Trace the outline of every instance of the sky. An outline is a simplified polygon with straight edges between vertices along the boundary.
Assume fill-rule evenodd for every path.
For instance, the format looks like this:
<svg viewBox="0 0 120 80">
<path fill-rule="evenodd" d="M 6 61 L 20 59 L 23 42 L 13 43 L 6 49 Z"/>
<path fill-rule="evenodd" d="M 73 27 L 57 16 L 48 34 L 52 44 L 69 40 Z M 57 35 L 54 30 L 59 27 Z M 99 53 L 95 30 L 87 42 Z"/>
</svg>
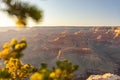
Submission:
<svg viewBox="0 0 120 80">
<path fill-rule="evenodd" d="M 36 5 L 37 6 L 41 9 L 43 10 L 43 19 L 41 23 L 40 24 L 36 24 L 29 20 L 29 22 L 28 26 L 120 26 L 120 0 L 24 0 Z M 12 18 L 7 18 L 9 17 L 1 12 L 0 12 L 0 26 L 15 26 L 15 23 Z"/>
</svg>

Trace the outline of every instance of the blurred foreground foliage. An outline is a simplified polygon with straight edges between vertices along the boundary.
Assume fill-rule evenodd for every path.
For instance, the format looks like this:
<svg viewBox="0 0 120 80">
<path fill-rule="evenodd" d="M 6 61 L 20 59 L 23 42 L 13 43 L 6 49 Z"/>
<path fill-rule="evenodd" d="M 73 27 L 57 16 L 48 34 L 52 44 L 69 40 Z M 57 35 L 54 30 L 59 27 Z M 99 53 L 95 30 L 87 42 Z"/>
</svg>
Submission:
<svg viewBox="0 0 120 80">
<path fill-rule="evenodd" d="M 0 59 L 4 60 L 4 67 L 0 67 L 0 80 L 24 80 L 26 78 L 32 80 L 73 80 L 74 78 L 74 74 L 73 76 L 74 70 L 75 72 L 78 68 L 78 65 L 74 65 L 69 61 L 68 60 L 58 61 L 56 63 L 57 66 L 52 68 L 53 69 L 50 69 L 48 68 L 46 63 L 41 63 L 40 67 L 38 68 L 35 67 L 29 64 L 24 64 L 20 59 L 23 55 L 22 51 L 27 47 L 27 43 L 25 39 L 22 39 L 19 43 L 16 39 L 12 39 L 11 42 L 7 43 L 4 44 L 1 52 L 0 53 Z"/>
<path fill-rule="evenodd" d="M 22 51 L 27 47 L 27 43 L 25 39 L 22 39 L 22 40 L 18 42 L 16 39 L 12 39 L 11 42 L 5 43 L 2 48 L 2 51 L 0 53 L 0 59 L 3 60 L 4 63 L 4 67 L 0 67 L 0 80 L 24 80 L 26 78 L 32 80 L 73 80 L 74 78 L 73 72 L 77 70 L 78 66 L 79 65 L 74 65 L 69 61 L 68 60 L 58 61 L 56 63 L 57 66 L 50 69 L 48 68 L 46 63 L 41 63 L 40 67 L 38 68 L 35 67 L 29 64 L 25 64 L 19 59 L 23 56 L 23 52 Z M 36 22 L 40 22 L 42 18 L 42 11 L 35 6 L 28 3 L 29 2 L 24 2 L 20 0 L 0 0 L 3 4 L 4 2 L 5 8 L 1 10 L 4 11 L 8 13 L 10 15 L 17 18 L 16 24 L 20 26 L 21 27 L 23 27 L 27 25 L 27 18 L 32 18 Z"/>
<path fill-rule="evenodd" d="M 40 22 L 42 19 L 42 10 L 40 10 L 37 6 L 33 5 L 28 2 L 26 2 L 23 0 L 24 1 L 20 0 L 1 0 L 0 5 L 3 3 L 5 7 L 6 8 L 2 8 L 1 10 L 7 12 L 9 15 L 14 17 L 14 15 L 17 19 L 16 24 L 20 27 L 25 27 L 27 24 L 27 18 L 29 18 L 29 17 L 35 21 L 36 22 Z"/>
</svg>

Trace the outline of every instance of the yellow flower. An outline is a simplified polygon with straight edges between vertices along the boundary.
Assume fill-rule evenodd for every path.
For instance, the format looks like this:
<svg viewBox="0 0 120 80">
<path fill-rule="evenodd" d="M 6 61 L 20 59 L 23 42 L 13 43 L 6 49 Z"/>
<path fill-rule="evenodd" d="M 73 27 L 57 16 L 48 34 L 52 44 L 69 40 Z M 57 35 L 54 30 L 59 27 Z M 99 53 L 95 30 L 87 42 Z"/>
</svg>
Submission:
<svg viewBox="0 0 120 80">
<path fill-rule="evenodd" d="M 62 73 L 61 68 L 60 70 L 59 68 L 55 70 L 55 74 L 58 75 L 60 75 Z"/>
<path fill-rule="evenodd" d="M 3 51 L 4 54 L 9 54 L 10 52 L 10 48 L 5 48 Z"/>
<path fill-rule="evenodd" d="M 16 69 L 20 69 L 19 68 L 22 64 L 21 63 L 18 59 L 10 58 L 10 61 L 9 59 L 6 65 L 6 68 L 10 70 L 8 71 L 11 72 L 18 70 Z"/>
<path fill-rule="evenodd" d="M 41 72 L 44 73 L 48 70 L 45 69 L 42 69 Z"/>
<path fill-rule="evenodd" d="M 21 48 L 25 48 L 26 44 L 24 43 L 20 43 L 20 46 Z"/>
<path fill-rule="evenodd" d="M 0 53 L 0 58 L 1 58 L 5 59 L 9 57 L 10 52 L 10 48 L 6 48 L 1 52 Z"/>
<path fill-rule="evenodd" d="M 10 43 L 11 46 L 15 46 L 13 45 L 17 44 L 17 40 L 14 38 L 13 38 Z"/>
<path fill-rule="evenodd" d="M 37 72 L 35 73 L 31 76 L 30 80 L 44 80 L 43 77 L 43 75 Z"/>
<path fill-rule="evenodd" d="M 16 44 L 15 46 L 15 50 L 19 50 L 21 47 L 21 45 L 20 44 Z"/>
<path fill-rule="evenodd" d="M 55 78 L 56 76 L 55 72 L 51 72 L 50 74 L 50 78 Z"/>
</svg>

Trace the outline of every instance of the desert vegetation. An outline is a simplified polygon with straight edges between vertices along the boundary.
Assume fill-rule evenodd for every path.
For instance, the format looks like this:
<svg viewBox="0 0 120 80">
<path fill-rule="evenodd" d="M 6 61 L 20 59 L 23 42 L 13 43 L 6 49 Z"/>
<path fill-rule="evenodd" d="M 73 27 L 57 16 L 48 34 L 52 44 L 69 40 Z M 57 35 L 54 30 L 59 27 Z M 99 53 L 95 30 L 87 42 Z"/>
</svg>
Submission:
<svg viewBox="0 0 120 80">
<path fill-rule="evenodd" d="M 7 43 L 4 44 L 2 48 L 2 51 L 0 53 L 0 59 L 3 60 L 4 66 L 5 67 L 0 67 L 0 80 L 23 80 L 25 78 L 32 80 L 73 80 L 74 78 L 74 74 L 73 76 L 74 70 L 75 72 L 78 68 L 78 65 L 74 65 L 69 61 L 68 60 L 58 61 L 56 63 L 57 66 L 55 68 L 53 65 L 52 69 L 50 69 L 48 68 L 46 63 L 41 63 L 40 67 L 37 67 L 39 68 L 33 66 L 29 64 L 24 64 L 20 59 L 24 54 L 21 52 L 27 47 L 27 43 L 25 39 L 22 39 L 19 43 L 16 39 L 12 39 L 11 42 Z"/>
</svg>

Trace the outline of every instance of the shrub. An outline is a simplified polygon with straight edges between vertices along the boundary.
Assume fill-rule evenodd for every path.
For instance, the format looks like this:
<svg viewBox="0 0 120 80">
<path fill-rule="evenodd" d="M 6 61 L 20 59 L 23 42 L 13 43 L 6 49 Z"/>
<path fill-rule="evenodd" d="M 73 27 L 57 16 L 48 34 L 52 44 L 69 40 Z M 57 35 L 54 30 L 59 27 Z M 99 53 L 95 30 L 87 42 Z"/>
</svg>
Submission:
<svg viewBox="0 0 120 80">
<path fill-rule="evenodd" d="M 41 63 L 40 67 L 38 68 L 35 67 L 29 64 L 25 64 L 20 61 L 20 59 L 23 55 L 22 51 L 27 47 L 27 41 L 24 39 L 22 39 L 19 43 L 16 39 L 12 39 L 11 42 L 7 43 L 5 43 L 3 47 L 1 52 L 0 53 L 0 59 L 3 59 L 4 61 L 5 67 L 1 68 L 0 69 L 0 80 L 23 80 L 25 78 L 30 78 L 30 80 L 73 80 L 74 78 L 73 72 L 77 70 L 78 69 L 78 65 L 74 65 L 69 61 L 68 60 L 58 61 L 56 63 L 57 66 L 52 68 L 53 69 L 48 69 L 48 68 L 46 63 Z"/>
</svg>

